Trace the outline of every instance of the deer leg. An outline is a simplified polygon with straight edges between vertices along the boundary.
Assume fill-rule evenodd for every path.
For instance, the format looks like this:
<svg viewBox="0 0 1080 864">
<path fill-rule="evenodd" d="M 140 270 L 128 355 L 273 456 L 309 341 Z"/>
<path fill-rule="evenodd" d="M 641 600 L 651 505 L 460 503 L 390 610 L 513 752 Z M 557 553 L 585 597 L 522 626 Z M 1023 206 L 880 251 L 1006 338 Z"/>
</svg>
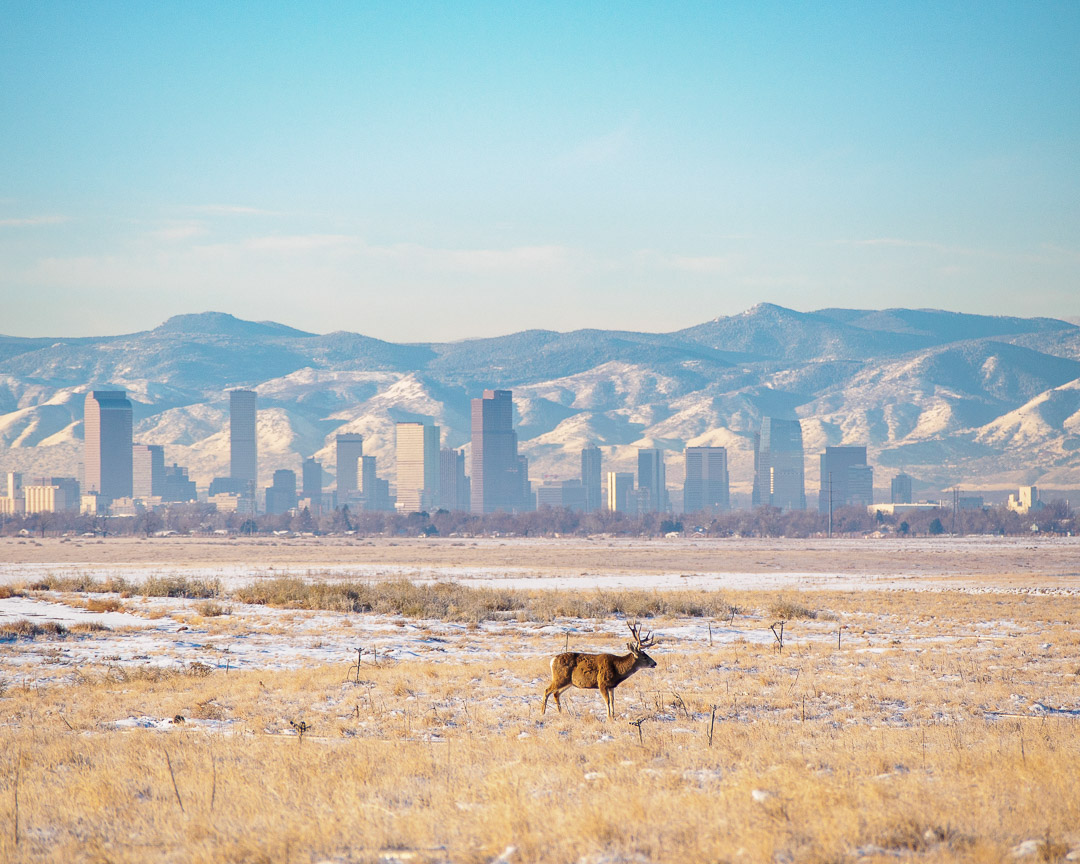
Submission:
<svg viewBox="0 0 1080 864">
<path fill-rule="evenodd" d="M 603 685 L 602 684 L 597 686 L 604 701 L 607 715 L 609 719 L 612 717 L 612 709 L 611 705 L 612 691 Z"/>
<path fill-rule="evenodd" d="M 562 713 L 560 694 L 570 687 L 567 685 L 560 687 L 552 681 L 545 693 L 544 704 L 542 714 L 546 709 L 547 699 L 549 695 L 554 696 L 554 701 L 559 712 Z"/>
</svg>

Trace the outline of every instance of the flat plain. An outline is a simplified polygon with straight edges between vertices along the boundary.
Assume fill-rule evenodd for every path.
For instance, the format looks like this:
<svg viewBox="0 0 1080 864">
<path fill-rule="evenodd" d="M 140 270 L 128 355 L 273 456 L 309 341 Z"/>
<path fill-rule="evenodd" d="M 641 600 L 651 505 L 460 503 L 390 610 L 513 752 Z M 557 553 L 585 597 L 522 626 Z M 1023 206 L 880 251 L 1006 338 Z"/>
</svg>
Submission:
<svg viewBox="0 0 1080 864">
<path fill-rule="evenodd" d="M 1080 546 L 1074 539 L 748 540 L 233 538 L 23 538 L 0 538 L 0 860 L 394 862 L 957 861 L 1075 860 L 1080 857 Z M 568 691 L 565 713 L 539 713 L 551 655 L 562 650 L 622 652 L 635 618 L 657 638 L 657 669 L 641 671 L 618 687 L 613 723 L 596 691 Z"/>
</svg>

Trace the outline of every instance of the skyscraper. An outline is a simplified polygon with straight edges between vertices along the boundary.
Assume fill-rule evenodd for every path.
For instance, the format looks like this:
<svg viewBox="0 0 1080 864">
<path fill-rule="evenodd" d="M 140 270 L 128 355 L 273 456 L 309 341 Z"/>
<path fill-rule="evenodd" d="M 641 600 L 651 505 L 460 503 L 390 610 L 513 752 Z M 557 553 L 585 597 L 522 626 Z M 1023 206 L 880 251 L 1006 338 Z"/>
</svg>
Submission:
<svg viewBox="0 0 1080 864">
<path fill-rule="evenodd" d="M 368 509 L 378 509 L 373 506 L 377 493 L 378 480 L 376 466 L 376 457 L 368 455 L 360 458 L 359 467 L 357 476 L 358 484 L 358 490 L 365 499 Z"/>
<path fill-rule="evenodd" d="M 704 512 L 710 515 L 726 511 L 730 508 L 729 487 L 729 480 L 726 449 L 722 447 L 687 447 L 685 451 L 684 513 Z"/>
<path fill-rule="evenodd" d="M 170 467 L 166 467 L 164 471 L 164 477 L 162 497 L 165 502 L 182 502 L 193 501 L 197 499 L 197 491 L 195 482 L 189 479 L 187 468 L 174 464 Z"/>
<path fill-rule="evenodd" d="M 302 462 L 302 482 L 301 497 L 308 500 L 311 513 L 321 513 L 322 507 L 322 494 L 323 472 L 321 464 L 312 456 Z"/>
<path fill-rule="evenodd" d="M 634 495 L 634 474 L 629 472 L 608 472 L 607 479 L 607 509 L 612 512 L 628 513 L 632 511 L 636 516 L 637 510 L 637 499 Z M 631 501 L 635 506 L 631 508 Z"/>
<path fill-rule="evenodd" d="M 128 498 L 132 497 L 132 407 L 124 391 L 93 391 L 86 395 L 84 415 L 84 456 L 85 488 L 87 492 L 95 492 L 105 499 Z"/>
<path fill-rule="evenodd" d="M 248 481 L 253 493 L 257 478 L 257 393 L 249 390 L 232 390 L 230 396 L 230 477 L 237 480 Z"/>
<path fill-rule="evenodd" d="M 266 488 L 266 512 L 271 515 L 284 513 L 297 506 L 297 488 L 295 472 L 289 469 L 279 469 L 274 472 L 272 486 Z"/>
<path fill-rule="evenodd" d="M 465 458 L 463 450 L 444 448 L 440 451 L 440 475 L 437 507 L 449 511 L 468 511 L 470 507 L 469 480 L 465 473 Z"/>
<path fill-rule="evenodd" d="M 584 512 L 594 512 L 600 509 L 602 505 L 602 454 L 600 448 L 592 444 L 581 450 L 581 481 L 584 491 Z"/>
<path fill-rule="evenodd" d="M 912 478 L 903 471 L 894 477 L 891 482 L 891 503 L 912 503 L 913 499 L 913 487 Z"/>
<path fill-rule="evenodd" d="M 386 479 L 378 477 L 376 469 L 376 457 L 365 454 L 360 460 L 359 479 L 360 507 L 366 511 L 380 511 L 392 509 L 390 505 L 389 483 Z"/>
<path fill-rule="evenodd" d="M 873 504 L 873 470 L 866 462 L 866 446 L 827 446 L 825 453 L 820 456 L 819 512 L 826 513 L 842 507 L 853 506 L 865 507 Z"/>
<path fill-rule="evenodd" d="M 363 435 L 354 433 L 341 433 L 336 436 L 336 467 L 338 500 L 340 504 L 345 504 L 349 496 L 358 493 L 358 466 L 363 454 Z"/>
<path fill-rule="evenodd" d="M 524 486 L 517 449 L 517 436 L 512 427 L 512 392 L 508 390 L 484 390 L 482 398 L 473 399 L 471 405 L 472 464 L 471 479 L 471 508 L 473 513 L 487 513 L 499 511 L 513 511 L 523 508 L 522 493 Z"/>
<path fill-rule="evenodd" d="M 438 426 L 414 422 L 404 422 L 396 424 L 397 499 L 396 508 L 404 512 L 414 512 L 425 511 L 435 507 L 440 479 L 440 430 Z"/>
<path fill-rule="evenodd" d="M 801 427 L 799 420 L 782 420 L 765 416 L 762 421 L 762 429 L 755 437 L 755 474 L 752 498 L 752 507 L 770 506 L 785 509 L 805 510 L 804 460 Z"/>
<path fill-rule="evenodd" d="M 531 482 L 529 478 L 529 463 L 527 457 L 519 454 L 517 458 L 518 469 L 517 470 L 517 476 L 519 484 L 519 502 L 516 509 L 527 511 L 535 510 L 535 494 L 532 490 Z"/>
<path fill-rule="evenodd" d="M 662 450 L 655 448 L 638 448 L 638 489 L 642 494 L 644 512 L 665 512 L 669 509 L 666 485 L 666 471 Z"/>
<path fill-rule="evenodd" d="M 160 496 L 164 495 L 165 473 L 164 448 L 160 445 L 133 444 L 132 449 L 133 476 L 132 497 L 141 498 Z"/>
</svg>

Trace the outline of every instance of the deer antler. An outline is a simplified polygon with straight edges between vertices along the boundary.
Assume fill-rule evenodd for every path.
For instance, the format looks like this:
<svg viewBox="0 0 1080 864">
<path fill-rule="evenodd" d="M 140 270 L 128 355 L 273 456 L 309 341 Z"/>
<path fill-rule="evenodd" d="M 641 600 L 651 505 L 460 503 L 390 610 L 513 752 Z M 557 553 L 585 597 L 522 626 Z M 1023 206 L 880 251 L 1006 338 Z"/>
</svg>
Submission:
<svg viewBox="0 0 1080 864">
<path fill-rule="evenodd" d="M 640 650 L 653 646 L 655 642 L 652 638 L 652 631 L 642 640 L 640 633 L 640 626 L 636 621 L 634 624 L 626 623 L 631 633 L 634 638 L 636 647 Z"/>
</svg>

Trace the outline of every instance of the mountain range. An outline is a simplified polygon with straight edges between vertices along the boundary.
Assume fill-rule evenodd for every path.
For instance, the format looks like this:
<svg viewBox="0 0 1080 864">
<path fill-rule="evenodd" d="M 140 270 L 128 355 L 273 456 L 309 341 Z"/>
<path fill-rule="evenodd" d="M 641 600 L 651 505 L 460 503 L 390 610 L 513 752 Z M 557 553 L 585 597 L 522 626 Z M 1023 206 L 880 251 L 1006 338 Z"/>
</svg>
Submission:
<svg viewBox="0 0 1080 864">
<path fill-rule="evenodd" d="M 746 311 L 670 333 L 529 330 L 505 336 L 444 343 L 397 344 L 346 331 L 318 335 L 272 322 L 253 322 L 214 312 L 177 316 L 146 332 L 106 337 L 34 338 L 0 336 L 0 470 L 80 476 L 83 396 L 90 389 L 126 389 L 134 405 L 135 441 L 165 445 L 167 462 L 186 465 L 200 487 L 229 470 L 228 389 L 243 387 L 258 391 L 260 483 L 267 486 L 276 467 L 298 468 L 302 457 L 316 456 L 333 484 L 335 434 L 362 432 L 365 452 L 378 457 L 379 473 L 393 479 L 395 421 L 430 420 L 443 427 L 443 446 L 468 445 L 471 400 L 487 388 L 512 389 L 521 451 L 529 457 L 532 480 L 578 477 L 580 449 L 591 441 L 603 447 L 605 470 L 636 470 L 636 447 L 655 446 L 666 449 L 669 486 L 681 488 L 683 447 L 693 445 L 727 446 L 733 493 L 747 504 L 753 473 L 753 436 L 763 416 L 798 417 L 803 425 L 808 493 L 818 488 L 817 454 L 827 445 L 866 444 L 879 489 L 901 468 L 916 479 L 916 489 L 932 497 L 953 486 L 993 493 L 1031 483 L 1054 489 L 1080 488 L 1080 327 L 1061 319 L 984 316 L 941 311 L 824 309 L 807 313 L 762 303 Z"/>
</svg>

